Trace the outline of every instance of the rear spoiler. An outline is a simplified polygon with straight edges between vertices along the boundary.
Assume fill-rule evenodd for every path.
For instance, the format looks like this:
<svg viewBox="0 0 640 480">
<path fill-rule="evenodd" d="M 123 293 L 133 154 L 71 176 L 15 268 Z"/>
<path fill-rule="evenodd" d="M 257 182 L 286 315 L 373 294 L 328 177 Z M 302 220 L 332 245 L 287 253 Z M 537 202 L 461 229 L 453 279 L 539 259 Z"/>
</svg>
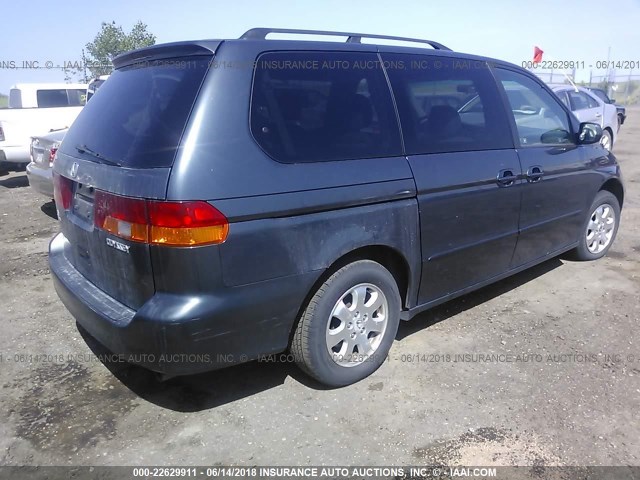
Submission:
<svg viewBox="0 0 640 480">
<path fill-rule="evenodd" d="M 118 69 L 129 65 L 165 59 L 183 57 L 201 56 L 205 55 L 209 56 L 213 55 L 218 47 L 223 42 L 220 40 L 205 40 L 201 41 L 186 41 L 161 44 L 130 51 L 117 56 L 113 60 L 114 68 Z"/>
</svg>

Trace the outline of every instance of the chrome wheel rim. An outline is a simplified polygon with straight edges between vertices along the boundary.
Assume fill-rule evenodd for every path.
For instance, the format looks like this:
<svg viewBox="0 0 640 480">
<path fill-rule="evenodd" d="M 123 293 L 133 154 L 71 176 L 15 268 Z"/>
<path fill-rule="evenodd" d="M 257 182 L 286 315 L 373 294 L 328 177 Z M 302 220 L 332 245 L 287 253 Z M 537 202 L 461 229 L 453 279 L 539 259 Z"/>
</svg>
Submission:
<svg viewBox="0 0 640 480">
<path fill-rule="evenodd" d="M 601 138 L 601 145 L 608 151 L 610 151 L 611 143 L 611 139 L 609 135 L 607 134 L 603 134 Z"/>
<path fill-rule="evenodd" d="M 589 251 L 593 254 L 599 254 L 608 247 L 612 239 L 616 223 L 615 211 L 610 204 L 602 204 L 595 209 L 592 213 L 589 220 L 586 231 L 586 244 Z"/>
<path fill-rule="evenodd" d="M 344 367 L 353 367 L 361 364 L 373 355 L 379 347 L 385 333 L 388 322 L 388 302 L 385 295 L 377 286 L 367 283 L 362 283 L 351 288 L 342 294 L 334 306 L 328 320 L 326 330 L 326 344 L 328 352 L 335 363 Z"/>
</svg>

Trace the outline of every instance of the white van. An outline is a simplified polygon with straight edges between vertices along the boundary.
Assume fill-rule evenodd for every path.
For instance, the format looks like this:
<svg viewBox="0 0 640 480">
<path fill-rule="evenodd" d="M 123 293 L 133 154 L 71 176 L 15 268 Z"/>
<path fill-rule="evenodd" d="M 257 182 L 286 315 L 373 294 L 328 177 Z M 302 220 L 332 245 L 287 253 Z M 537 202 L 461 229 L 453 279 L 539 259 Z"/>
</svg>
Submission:
<svg viewBox="0 0 640 480">
<path fill-rule="evenodd" d="M 23 83 L 14 85 L 10 90 L 8 107 L 11 109 L 22 108 L 46 108 L 82 106 L 86 103 L 87 84 L 45 83 Z"/>
<path fill-rule="evenodd" d="M 45 83 L 21 83 L 13 86 L 10 91 L 9 98 L 9 108 L 0 109 L 0 169 L 5 161 L 11 164 L 27 164 L 30 159 L 30 145 L 31 137 L 45 134 L 53 130 L 57 130 L 69 127 L 80 112 L 86 102 L 87 92 L 87 84 Z"/>
</svg>

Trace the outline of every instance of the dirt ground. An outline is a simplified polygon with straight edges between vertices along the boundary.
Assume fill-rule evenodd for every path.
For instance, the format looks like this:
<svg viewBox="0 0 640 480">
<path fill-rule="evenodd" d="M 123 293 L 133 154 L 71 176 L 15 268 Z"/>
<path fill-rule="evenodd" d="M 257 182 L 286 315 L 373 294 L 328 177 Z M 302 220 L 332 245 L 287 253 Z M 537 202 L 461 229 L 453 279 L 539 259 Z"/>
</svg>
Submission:
<svg viewBox="0 0 640 480">
<path fill-rule="evenodd" d="M 0 177 L 0 465 L 143 465 L 147 464 L 250 465 L 407 465 L 443 463 L 469 465 L 640 465 L 640 154 L 640 109 L 631 109 L 614 151 L 622 166 L 627 190 L 619 236 L 608 256 L 597 262 L 579 263 L 563 258 L 552 259 L 538 267 L 444 305 L 402 324 L 388 361 L 371 377 L 348 388 L 324 390 L 286 363 L 253 363 L 207 374 L 159 383 L 148 371 L 122 364 L 103 365 L 94 354 L 100 347 L 88 344 L 54 292 L 47 263 L 47 244 L 58 228 L 53 204 L 30 189 L 24 171 Z"/>
</svg>

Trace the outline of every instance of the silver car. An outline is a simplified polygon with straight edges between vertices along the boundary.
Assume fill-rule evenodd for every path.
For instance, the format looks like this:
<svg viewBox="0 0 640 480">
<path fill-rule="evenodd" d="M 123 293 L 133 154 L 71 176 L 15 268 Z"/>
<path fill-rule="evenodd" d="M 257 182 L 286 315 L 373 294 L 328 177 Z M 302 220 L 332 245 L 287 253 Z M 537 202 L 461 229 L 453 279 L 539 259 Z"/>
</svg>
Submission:
<svg viewBox="0 0 640 480">
<path fill-rule="evenodd" d="M 587 122 L 599 124 L 603 130 L 601 141 L 602 146 L 608 150 L 612 150 L 618 130 L 618 116 L 616 106 L 604 102 L 596 95 L 587 89 L 564 84 L 562 85 L 550 85 L 551 88 L 565 105 L 573 112 L 580 122 Z"/>
<path fill-rule="evenodd" d="M 68 129 L 54 131 L 42 136 L 32 137 L 30 152 L 31 161 L 27 166 L 26 171 L 31 187 L 48 198 L 53 200 L 52 168 L 56 152 L 64 137 Z"/>
</svg>

